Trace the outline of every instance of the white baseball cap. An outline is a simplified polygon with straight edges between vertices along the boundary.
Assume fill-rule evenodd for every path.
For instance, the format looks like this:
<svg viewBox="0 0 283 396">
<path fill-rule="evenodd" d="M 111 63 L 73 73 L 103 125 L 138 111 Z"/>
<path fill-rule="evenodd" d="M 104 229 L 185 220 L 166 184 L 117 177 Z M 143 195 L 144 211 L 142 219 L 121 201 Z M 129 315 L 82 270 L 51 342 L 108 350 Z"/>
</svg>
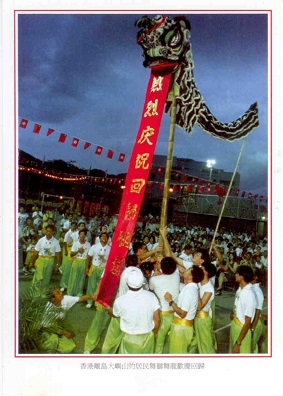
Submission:
<svg viewBox="0 0 283 396">
<path fill-rule="evenodd" d="M 135 267 L 133 267 L 129 272 L 127 276 L 127 283 L 129 287 L 134 288 L 136 289 L 141 288 L 144 282 L 144 277 L 142 272 L 139 268 Z"/>
</svg>

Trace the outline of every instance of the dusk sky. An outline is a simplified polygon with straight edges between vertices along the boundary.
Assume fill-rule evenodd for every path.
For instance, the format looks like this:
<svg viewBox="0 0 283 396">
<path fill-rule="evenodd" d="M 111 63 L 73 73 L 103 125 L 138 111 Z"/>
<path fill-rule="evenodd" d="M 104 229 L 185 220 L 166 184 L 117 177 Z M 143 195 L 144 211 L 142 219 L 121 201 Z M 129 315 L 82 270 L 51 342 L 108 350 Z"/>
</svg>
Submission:
<svg viewBox="0 0 283 396">
<path fill-rule="evenodd" d="M 40 159 L 74 161 L 77 166 L 86 169 L 90 167 L 104 170 L 111 174 L 126 172 L 140 122 L 150 70 L 143 67 L 142 48 L 136 43 L 137 29 L 134 21 L 144 14 L 53 14 L 43 12 L 39 14 L 18 14 L 18 109 L 19 121 L 23 118 L 28 119 L 29 123 L 26 129 L 19 128 L 19 148 Z M 242 14 L 238 13 L 222 14 L 187 14 L 187 18 L 191 23 L 191 41 L 194 64 L 194 75 L 197 86 L 210 110 L 220 121 L 231 122 L 243 114 L 253 102 L 258 102 L 260 126 L 252 131 L 247 139 L 238 170 L 241 176 L 240 189 L 249 193 L 268 196 L 268 83 L 268 24 L 267 15 L 262 13 Z M 216 139 L 196 126 L 190 135 L 177 126 L 175 135 L 174 156 L 182 158 L 190 158 L 197 161 L 216 160 L 215 167 L 233 173 L 243 141 L 229 142 Z M 167 155 L 167 150 L 170 118 L 169 114 L 164 114 L 155 154 Z M 40 133 L 35 135 L 32 130 L 35 122 L 42 125 Z M 71 147 L 72 137 L 81 139 L 78 147 Z M 58 142 L 60 133 L 68 134 L 65 143 Z M 96 145 L 103 146 L 103 153 L 99 156 L 95 154 Z M 112 160 L 105 157 L 109 149 L 115 150 Z M 126 153 L 124 163 L 118 161 L 119 153 Z M 93 145 L 84 151 L 83 144 L 88 140 Z M 47 128 L 53 128 L 56 132 L 46 137 Z"/>
</svg>

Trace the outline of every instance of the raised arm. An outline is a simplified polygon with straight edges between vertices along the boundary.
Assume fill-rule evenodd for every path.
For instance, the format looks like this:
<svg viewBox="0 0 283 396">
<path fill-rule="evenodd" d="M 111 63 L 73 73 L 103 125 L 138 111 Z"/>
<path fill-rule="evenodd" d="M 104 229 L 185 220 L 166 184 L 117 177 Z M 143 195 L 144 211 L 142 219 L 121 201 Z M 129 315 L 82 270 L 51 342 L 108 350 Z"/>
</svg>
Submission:
<svg viewBox="0 0 283 396">
<path fill-rule="evenodd" d="M 158 246 L 153 249 L 153 250 L 145 252 L 145 253 L 140 256 L 140 260 L 143 261 L 145 260 L 154 254 L 162 251 L 163 250 L 162 246 L 159 246 L 158 244 Z"/>
<path fill-rule="evenodd" d="M 37 260 L 37 259 L 39 255 L 39 251 L 35 250 L 33 254 L 28 268 L 29 268 L 29 270 L 33 268 L 36 260 Z"/>
<path fill-rule="evenodd" d="M 176 303 L 176 302 L 172 300 L 172 294 L 168 292 L 166 292 L 164 296 L 165 300 L 168 302 L 171 307 L 181 318 L 185 318 L 187 314 L 187 311 L 182 310 Z"/>
<path fill-rule="evenodd" d="M 215 252 L 215 254 L 219 262 L 220 265 L 223 261 L 223 257 L 218 248 L 216 244 L 215 243 L 214 241 L 212 244 L 212 248 Z"/>
<path fill-rule="evenodd" d="M 183 263 L 183 260 L 176 256 L 172 251 L 167 238 L 167 230 L 164 228 L 160 228 L 160 235 L 161 235 L 163 240 L 163 244 L 165 256 L 170 257 L 172 257 L 175 261 L 178 267 L 181 276 L 186 269 Z"/>
</svg>

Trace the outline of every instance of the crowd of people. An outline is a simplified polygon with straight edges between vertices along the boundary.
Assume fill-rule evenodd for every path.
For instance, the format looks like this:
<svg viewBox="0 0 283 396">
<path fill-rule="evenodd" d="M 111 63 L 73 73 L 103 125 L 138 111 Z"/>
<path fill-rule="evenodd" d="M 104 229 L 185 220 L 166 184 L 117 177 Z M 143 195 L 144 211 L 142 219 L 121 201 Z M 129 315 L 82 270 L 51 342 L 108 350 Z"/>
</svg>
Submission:
<svg viewBox="0 0 283 396">
<path fill-rule="evenodd" d="M 255 234 L 220 228 L 215 236 L 214 230 L 194 225 L 179 226 L 172 223 L 160 229 L 160 218 L 149 215 L 138 219 L 113 305 L 105 307 L 96 301 L 117 222 L 117 216 L 95 216 L 91 219 L 67 209 L 63 214 L 48 208 L 43 213 L 35 205 L 28 214 L 24 207 L 20 207 L 18 216 L 19 268 L 23 276 L 31 276 L 31 288 L 44 297 L 50 289 L 51 278 L 54 271 L 60 274 L 60 283 L 53 290 L 49 307 L 66 311 L 78 302 L 84 302 L 86 308 L 95 310 L 93 321 L 85 337 L 84 353 L 90 355 L 106 332 L 102 348 L 102 354 L 162 354 L 166 352 L 173 354 L 217 354 L 217 344 L 214 332 L 215 308 L 215 296 L 225 293 L 227 284 L 235 293 L 235 301 L 231 314 L 230 353 L 267 353 L 266 332 L 267 317 L 262 312 L 264 297 L 262 289 L 267 286 L 268 272 L 268 237 L 259 237 Z M 55 343 L 45 339 L 43 350 L 70 354 L 76 346 L 73 342 L 62 343 L 62 334 Z"/>
</svg>

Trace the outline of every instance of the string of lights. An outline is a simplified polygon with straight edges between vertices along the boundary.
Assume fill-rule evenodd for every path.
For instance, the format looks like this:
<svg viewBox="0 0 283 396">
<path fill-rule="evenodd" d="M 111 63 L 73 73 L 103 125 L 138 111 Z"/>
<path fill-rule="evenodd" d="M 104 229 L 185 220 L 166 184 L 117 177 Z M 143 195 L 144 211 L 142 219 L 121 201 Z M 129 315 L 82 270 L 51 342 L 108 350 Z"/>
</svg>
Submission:
<svg viewBox="0 0 283 396">
<path fill-rule="evenodd" d="M 54 173 L 55 171 L 42 170 L 27 166 L 19 165 L 19 171 L 29 172 L 43 176 L 52 179 L 65 182 L 75 182 L 80 183 L 82 182 L 115 184 L 120 185 L 122 189 L 124 187 L 125 179 L 120 178 L 91 176 L 92 175 L 77 175 L 58 172 Z M 223 196 L 226 194 L 226 186 L 203 179 L 177 171 L 173 173 L 179 180 L 182 176 L 186 183 L 182 183 L 178 180 L 171 183 L 170 187 L 171 191 L 183 190 L 189 192 L 196 193 L 197 191 L 200 193 L 206 193 L 204 188 L 206 184 L 207 191 L 206 192 L 210 194 L 214 192 L 216 195 Z M 155 185 L 159 185 L 162 190 L 164 187 L 164 182 L 156 181 L 147 181 L 147 187 L 151 188 Z M 253 197 L 250 192 L 247 197 L 267 201 L 267 198 L 255 194 Z M 232 188 L 230 194 L 239 195 L 240 190 L 237 187 L 235 192 Z M 247 192 L 243 191 L 241 195 L 243 199 Z"/>
</svg>

